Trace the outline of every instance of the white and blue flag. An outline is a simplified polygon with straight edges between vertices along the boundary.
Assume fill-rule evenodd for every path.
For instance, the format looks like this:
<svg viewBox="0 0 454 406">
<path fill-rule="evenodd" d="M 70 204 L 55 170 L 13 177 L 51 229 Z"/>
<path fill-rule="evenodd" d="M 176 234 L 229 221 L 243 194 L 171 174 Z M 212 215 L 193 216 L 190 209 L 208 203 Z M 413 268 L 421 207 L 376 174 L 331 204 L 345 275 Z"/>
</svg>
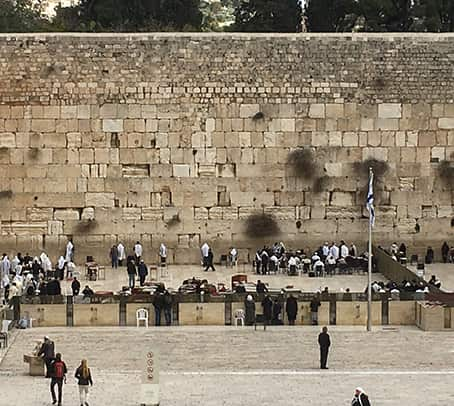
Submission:
<svg viewBox="0 0 454 406">
<path fill-rule="evenodd" d="M 375 220 L 375 211 L 373 203 L 374 203 L 373 186 L 373 174 L 372 170 L 370 170 L 369 183 L 367 197 L 366 203 L 366 207 L 369 212 L 370 223 L 373 227 L 374 226 Z"/>
</svg>

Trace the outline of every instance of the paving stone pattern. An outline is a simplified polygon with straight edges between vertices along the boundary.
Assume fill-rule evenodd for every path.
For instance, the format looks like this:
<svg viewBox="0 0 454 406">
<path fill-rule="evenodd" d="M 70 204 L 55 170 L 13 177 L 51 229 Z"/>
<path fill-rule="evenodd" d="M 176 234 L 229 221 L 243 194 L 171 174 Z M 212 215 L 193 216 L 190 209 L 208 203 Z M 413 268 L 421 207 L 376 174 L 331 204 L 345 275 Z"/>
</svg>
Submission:
<svg viewBox="0 0 454 406">
<path fill-rule="evenodd" d="M 374 405 L 392 405 L 396 404 L 433 406 L 454 401 L 453 381 L 454 335 L 447 333 L 424 333 L 415 328 L 376 329 L 369 334 L 363 328 L 345 327 L 334 327 L 330 329 L 333 345 L 329 360 L 330 371 L 318 371 L 317 327 L 271 327 L 265 332 L 249 328 L 215 327 L 157 328 L 51 328 L 20 331 L 17 338 L 0 366 L 1 404 L 16 404 L 19 395 L 22 406 L 35 406 L 48 405 L 47 379 L 27 377 L 21 355 L 46 333 L 55 340 L 57 350 L 61 351 L 72 373 L 82 357 L 87 357 L 93 370 L 95 383 L 90 405 L 138 405 L 141 357 L 148 348 L 159 348 L 161 355 L 162 405 L 239 405 L 250 404 L 273 405 L 303 404 L 316 405 L 349 405 L 354 387 L 361 385 L 369 392 Z M 65 388 L 65 404 L 77 404 L 76 385 L 71 377 Z M 17 393 L 17 387 L 28 389 Z"/>
</svg>

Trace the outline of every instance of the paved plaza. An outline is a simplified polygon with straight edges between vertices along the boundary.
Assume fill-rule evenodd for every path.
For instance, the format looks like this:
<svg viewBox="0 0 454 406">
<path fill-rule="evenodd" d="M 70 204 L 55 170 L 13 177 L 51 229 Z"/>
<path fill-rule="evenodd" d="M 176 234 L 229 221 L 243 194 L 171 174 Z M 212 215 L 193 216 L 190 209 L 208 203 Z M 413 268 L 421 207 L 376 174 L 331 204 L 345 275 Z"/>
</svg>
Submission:
<svg viewBox="0 0 454 406">
<path fill-rule="evenodd" d="M 64 395 L 64 405 L 78 405 L 77 388 L 72 375 L 81 358 L 87 358 L 92 369 L 95 383 L 91 395 L 90 405 L 130 406 L 139 404 L 141 360 L 147 350 L 158 348 L 161 354 L 161 406 L 204 405 L 330 405 L 334 406 L 349 405 L 355 386 L 361 386 L 369 393 L 374 405 L 436 406 L 454 404 L 454 335 L 450 333 L 426 333 L 414 328 L 376 328 L 369 334 L 361 327 L 330 327 L 332 345 L 327 372 L 318 370 L 317 327 L 272 327 L 266 331 L 249 328 L 219 327 L 121 328 L 44 328 L 19 331 L 0 366 L 1 405 L 42 406 L 51 404 L 46 378 L 26 376 L 27 365 L 21 359 L 33 346 L 35 341 L 47 334 L 55 341 L 57 351 L 62 353 L 70 371 Z"/>
<path fill-rule="evenodd" d="M 206 279 L 212 284 L 223 283 L 228 287 L 231 287 L 231 276 L 238 273 L 247 273 L 249 282 L 257 282 L 259 279 L 268 284 L 270 288 L 280 289 L 288 286 L 292 286 L 297 289 L 307 292 L 314 292 L 327 286 L 331 292 L 343 292 L 347 287 L 352 292 L 363 292 L 367 284 L 367 274 L 363 273 L 350 275 L 338 275 L 326 277 L 310 278 L 305 273 L 301 276 L 288 276 L 284 274 L 270 275 L 256 275 L 250 264 L 242 265 L 234 268 L 217 265 L 215 272 L 204 272 L 202 266 L 192 265 L 170 265 L 164 277 L 160 271 L 153 270 L 148 276 L 148 280 L 158 280 L 163 282 L 168 287 L 176 289 L 182 284 L 183 280 L 192 278 L 194 276 L 201 279 Z M 83 267 L 79 267 L 82 288 L 87 284 L 95 291 L 103 290 L 118 291 L 123 286 L 127 286 L 128 282 L 126 268 L 122 267 L 114 270 L 107 266 L 105 280 L 89 281 L 84 281 L 84 272 Z M 71 294 L 70 281 L 62 281 L 62 290 L 63 294 Z M 387 280 L 382 274 L 373 274 L 373 280 L 382 281 Z"/>
</svg>

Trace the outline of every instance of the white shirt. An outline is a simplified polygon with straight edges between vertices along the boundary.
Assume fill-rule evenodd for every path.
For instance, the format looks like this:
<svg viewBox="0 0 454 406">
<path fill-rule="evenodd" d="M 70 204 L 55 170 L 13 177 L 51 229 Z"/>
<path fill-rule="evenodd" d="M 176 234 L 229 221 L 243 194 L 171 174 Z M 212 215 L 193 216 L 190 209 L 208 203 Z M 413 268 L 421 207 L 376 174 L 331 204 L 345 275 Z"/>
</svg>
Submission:
<svg viewBox="0 0 454 406">
<path fill-rule="evenodd" d="M 297 265 L 296 258 L 292 256 L 292 258 L 291 256 L 288 262 L 289 266 L 295 266 Z"/>
<path fill-rule="evenodd" d="M 336 259 L 331 255 L 329 255 L 326 260 L 326 262 L 330 265 L 335 265 L 336 263 Z"/>
<path fill-rule="evenodd" d="M 349 256 L 349 251 L 347 246 L 346 245 L 342 245 L 340 251 L 341 257 L 345 258 L 345 257 Z"/>
<path fill-rule="evenodd" d="M 58 267 L 59 269 L 63 269 L 65 264 L 65 258 L 62 257 L 64 256 L 60 256 L 60 258 L 58 260 Z"/>
<path fill-rule="evenodd" d="M 159 253 L 160 257 L 165 258 L 166 258 L 167 254 L 167 250 L 166 246 L 162 243 L 161 242 Z"/>
<path fill-rule="evenodd" d="M 125 255 L 125 249 L 121 242 L 119 243 L 117 247 L 118 257 L 119 260 L 122 260 L 126 258 Z"/>
<path fill-rule="evenodd" d="M 320 256 L 318 254 L 314 254 L 312 257 L 312 262 L 314 262 L 314 263 L 320 260 Z"/>
<path fill-rule="evenodd" d="M 143 249 L 141 244 L 139 243 L 138 243 L 134 246 L 134 250 L 136 257 L 141 257 L 142 255 Z"/>
<path fill-rule="evenodd" d="M 330 254 L 337 260 L 339 257 L 339 248 L 335 245 L 333 245 L 330 249 Z"/>
<path fill-rule="evenodd" d="M 206 243 L 204 243 L 201 248 L 202 255 L 203 257 L 207 257 L 208 256 L 209 248 L 208 244 Z"/>
<path fill-rule="evenodd" d="M 322 261 L 320 259 L 314 263 L 313 267 L 314 271 L 317 267 L 321 266 L 322 268 L 323 269 L 324 269 L 324 265 Z"/>
<path fill-rule="evenodd" d="M 322 248 L 323 255 L 326 257 L 329 255 L 330 249 L 328 245 L 324 245 Z"/>
<path fill-rule="evenodd" d="M 237 255 L 237 250 L 235 248 L 232 248 L 231 252 L 230 250 L 230 254 L 232 257 L 236 257 Z"/>
<path fill-rule="evenodd" d="M 11 268 L 11 264 L 7 256 L 5 256 L 2 260 L 2 271 L 7 274 L 9 274 Z"/>
<path fill-rule="evenodd" d="M 270 261 L 275 262 L 273 263 L 277 264 L 279 260 L 278 259 L 276 256 L 276 255 L 273 254 L 270 258 Z"/>
</svg>

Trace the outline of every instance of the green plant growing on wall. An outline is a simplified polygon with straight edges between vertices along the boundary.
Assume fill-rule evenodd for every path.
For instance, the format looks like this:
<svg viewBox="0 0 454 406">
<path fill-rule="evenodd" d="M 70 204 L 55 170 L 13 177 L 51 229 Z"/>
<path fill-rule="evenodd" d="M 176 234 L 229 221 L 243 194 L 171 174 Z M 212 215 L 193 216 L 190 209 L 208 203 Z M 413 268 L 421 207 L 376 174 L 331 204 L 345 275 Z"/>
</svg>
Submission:
<svg viewBox="0 0 454 406">
<path fill-rule="evenodd" d="M 328 175 L 325 175 L 318 177 L 314 180 L 313 187 L 313 192 L 317 193 L 321 193 L 323 191 L 327 188 L 329 184 L 330 178 Z"/>
<path fill-rule="evenodd" d="M 0 191 L 0 199 L 8 199 L 12 198 L 13 194 L 12 190 L 2 190 L 4 191 Z"/>
<path fill-rule="evenodd" d="M 454 169 L 453 162 L 446 160 L 442 160 L 439 164 L 438 169 L 438 173 L 440 178 L 445 184 L 451 188 L 453 188 L 454 184 Z"/>
<path fill-rule="evenodd" d="M 389 170 L 389 164 L 385 161 L 374 158 L 369 158 L 363 161 L 355 163 L 355 170 L 361 178 L 369 178 L 369 168 L 372 168 L 374 175 L 374 179 L 379 182 L 382 182 L 384 177 Z"/>
<path fill-rule="evenodd" d="M 312 150 L 307 148 L 298 148 L 289 153 L 287 159 L 287 163 L 290 167 L 294 175 L 301 178 L 306 179 L 313 179 L 317 171 L 317 167 L 314 154 Z"/>
<path fill-rule="evenodd" d="M 92 232 L 98 226 L 98 222 L 94 219 L 90 219 L 86 220 L 82 220 L 78 222 L 74 229 L 76 234 L 84 234 Z"/>
<path fill-rule="evenodd" d="M 181 221 L 179 214 L 174 214 L 170 219 L 166 221 L 166 224 L 168 227 L 172 227 L 178 225 Z"/>
<path fill-rule="evenodd" d="M 279 226 L 274 216 L 264 213 L 258 213 L 250 215 L 246 220 L 245 223 L 245 234 L 250 238 L 260 238 L 272 236 L 277 235 L 281 233 Z"/>
</svg>

